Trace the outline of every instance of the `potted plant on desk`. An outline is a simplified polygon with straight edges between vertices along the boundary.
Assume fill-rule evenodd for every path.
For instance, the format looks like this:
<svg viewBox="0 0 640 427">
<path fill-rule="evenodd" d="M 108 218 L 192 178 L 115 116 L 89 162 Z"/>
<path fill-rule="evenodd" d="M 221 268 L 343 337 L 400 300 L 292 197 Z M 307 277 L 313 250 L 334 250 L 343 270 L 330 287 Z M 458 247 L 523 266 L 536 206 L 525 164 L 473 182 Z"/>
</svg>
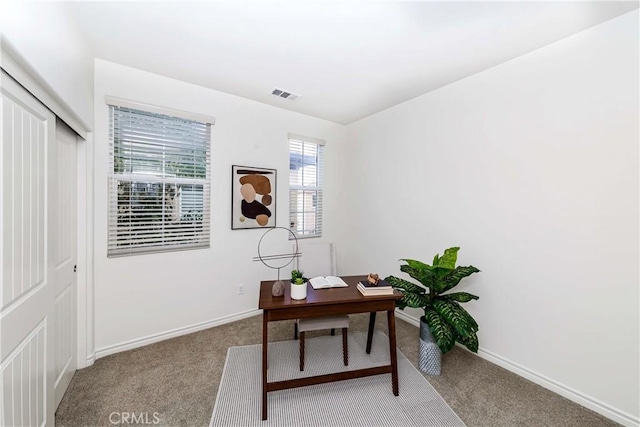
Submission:
<svg viewBox="0 0 640 427">
<path fill-rule="evenodd" d="M 457 341 L 473 352 L 478 353 L 478 325 L 473 317 L 459 304 L 479 299 L 479 297 L 466 292 L 445 293 L 458 285 L 463 278 L 480 271 L 474 266 L 456 266 L 458 247 L 453 247 L 445 250 L 442 258 L 437 254 L 430 265 L 416 260 L 402 259 L 407 264 L 401 265 L 400 270 L 419 282 L 421 286 L 400 278 L 390 276 L 385 279 L 396 289 L 403 293 L 403 297 L 396 302 L 397 307 L 403 310 L 405 307 L 420 308 L 424 309 L 424 315 L 420 319 L 420 369 L 430 375 L 440 375 L 441 355 L 451 350 Z"/>
<path fill-rule="evenodd" d="M 291 290 L 290 294 L 292 299 L 297 300 L 301 300 L 306 298 L 307 294 L 307 280 L 304 276 L 303 271 L 293 269 L 291 273 Z"/>
</svg>

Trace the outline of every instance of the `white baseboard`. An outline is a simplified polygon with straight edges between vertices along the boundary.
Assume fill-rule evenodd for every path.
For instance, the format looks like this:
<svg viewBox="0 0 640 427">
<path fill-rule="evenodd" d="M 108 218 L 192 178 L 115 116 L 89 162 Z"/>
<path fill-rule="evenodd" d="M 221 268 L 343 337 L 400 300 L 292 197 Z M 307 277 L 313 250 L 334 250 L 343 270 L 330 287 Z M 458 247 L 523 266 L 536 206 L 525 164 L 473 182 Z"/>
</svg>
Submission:
<svg viewBox="0 0 640 427">
<path fill-rule="evenodd" d="M 420 327 L 420 323 L 419 319 L 413 318 L 415 317 L 410 316 L 403 311 L 396 309 L 395 312 L 395 316 L 417 327 Z"/>
<path fill-rule="evenodd" d="M 529 369 L 510 360 L 484 349 L 480 347 L 477 355 L 482 358 L 506 369 L 541 386 L 606 417 L 622 425 L 629 427 L 640 427 L 640 419 L 630 414 L 613 407 L 605 403 Z M 415 326 L 419 327 L 419 319 L 408 315 L 402 311 L 396 310 L 396 317 L 400 318 Z M 457 344 L 461 348 L 468 352 L 466 348 Z"/>
<path fill-rule="evenodd" d="M 77 367 L 76 367 L 78 370 L 83 369 L 90 366 L 94 364 L 96 357 L 95 358 L 95 353 L 91 353 L 93 354 L 88 355 L 83 359 L 79 357 L 78 360 Z"/>
<path fill-rule="evenodd" d="M 90 366 L 94 364 L 96 359 L 96 354 L 95 352 L 88 356 L 87 355 L 86 364 L 85 368 L 86 367 Z"/>
<path fill-rule="evenodd" d="M 640 427 L 640 419 L 630 414 L 613 407 L 601 401 L 560 383 L 496 354 L 479 347 L 478 356 L 483 358 L 537 384 L 558 394 L 570 400 L 596 412 L 618 423 L 628 427 Z"/>
<path fill-rule="evenodd" d="M 95 353 L 95 360 L 106 356 L 140 347 L 171 338 L 188 334 L 213 327 L 218 326 L 261 314 L 262 310 L 253 309 L 244 312 L 187 326 L 156 334 L 97 349 Z"/>
</svg>

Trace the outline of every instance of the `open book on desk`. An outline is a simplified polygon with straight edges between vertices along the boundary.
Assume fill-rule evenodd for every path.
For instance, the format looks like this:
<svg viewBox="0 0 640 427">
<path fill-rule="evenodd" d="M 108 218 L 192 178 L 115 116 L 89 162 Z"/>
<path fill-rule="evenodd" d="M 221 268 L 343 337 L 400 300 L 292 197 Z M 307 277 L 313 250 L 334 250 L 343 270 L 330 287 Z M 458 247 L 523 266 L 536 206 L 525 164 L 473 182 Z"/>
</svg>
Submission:
<svg viewBox="0 0 640 427">
<path fill-rule="evenodd" d="M 319 276 L 309 279 L 309 281 L 314 289 L 332 288 L 339 287 L 348 287 L 347 283 L 344 282 L 340 277 L 334 276 L 327 276 L 325 277 Z"/>
</svg>

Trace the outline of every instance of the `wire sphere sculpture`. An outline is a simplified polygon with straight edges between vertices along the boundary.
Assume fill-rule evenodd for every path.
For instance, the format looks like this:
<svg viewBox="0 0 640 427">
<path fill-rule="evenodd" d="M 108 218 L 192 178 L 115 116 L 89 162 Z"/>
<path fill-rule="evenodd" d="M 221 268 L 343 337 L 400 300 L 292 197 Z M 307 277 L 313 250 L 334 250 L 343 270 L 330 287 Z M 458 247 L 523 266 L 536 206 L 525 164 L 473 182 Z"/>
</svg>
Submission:
<svg viewBox="0 0 640 427">
<path fill-rule="evenodd" d="M 254 257 L 253 261 L 260 261 L 266 266 L 272 269 L 276 269 L 278 273 L 278 279 L 274 284 L 272 290 L 272 296 L 280 296 L 284 294 L 284 282 L 280 278 L 280 269 L 285 267 L 292 263 L 297 258 L 301 255 L 298 246 L 298 240 L 294 233 L 290 229 L 283 227 L 273 227 L 265 232 L 261 237 L 258 243 L 258 257 Z M 274 237 L 268 238 L 266 237 L 276 230 L 285 230 L 290 236 L 294 243 L 293 251 L 285 253 L 275 253 L 271 254 L 265 253 L 265 249 L 264 246 L 268 246 L 267 244 L 270 239 L 276 239 Z M 270 235 L 272 236 L 276 236 L 278 233 Z"/>
</svg>

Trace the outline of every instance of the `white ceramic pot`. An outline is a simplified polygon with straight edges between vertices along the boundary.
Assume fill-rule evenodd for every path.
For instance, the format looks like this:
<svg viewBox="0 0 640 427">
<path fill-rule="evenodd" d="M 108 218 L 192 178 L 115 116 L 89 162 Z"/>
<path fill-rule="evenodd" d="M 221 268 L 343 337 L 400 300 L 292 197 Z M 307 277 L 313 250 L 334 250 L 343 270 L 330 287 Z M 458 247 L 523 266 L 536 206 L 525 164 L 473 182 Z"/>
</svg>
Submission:
<svg viewBox="0 0 640 427">
<path fill-rule="evenodd" d="M 305 284 L 297 284 L 291 283 L 291 291 L 290 293 L 291 299 L 297 300 L 301 300 L 306 298 L 307 296 L 307 282 L 303 283 Z"/>
</svg>

